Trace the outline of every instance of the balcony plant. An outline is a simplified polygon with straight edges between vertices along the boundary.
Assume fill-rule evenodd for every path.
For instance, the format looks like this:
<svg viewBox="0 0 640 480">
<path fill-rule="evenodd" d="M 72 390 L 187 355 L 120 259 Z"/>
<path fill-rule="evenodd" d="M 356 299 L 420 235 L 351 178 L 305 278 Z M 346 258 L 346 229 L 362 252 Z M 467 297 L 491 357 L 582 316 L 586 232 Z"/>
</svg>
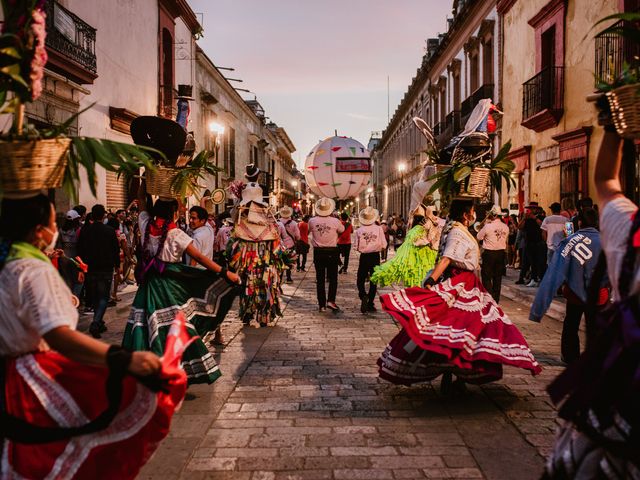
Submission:
<svg viewBox="0 0 640 480">
<path fill-rule="evenodd" d="M 151 153 L 163 155 L 151 149 L 107 140 L 67 135 L 69 127 L 84 110 L 67 120 L 64 124 L 50 128 L 39 129 L 30 124 L 25 124 L 25 104 L 37 100 L 42 92 L 42 81 L 47 60 L 44 5 L 46 0 L 2 0 L 4 21 L 0 35 L 0 114 L 12 115 L 11 125 L 0 134 L 0 192 L 6 195 L 62 186 L 71 199 L 77 200 L 76 186 L 80 179 L 82 166 L 85 170 L 91 191 L 95 196 L 97 184 L 96 164 L 108 170 L 133 174 L 143 166 L 152 170 Z"/>
<path fill-rule="evenodd" d="M 600 109 L 610 109 L 612 120 L 619 135 L 625 138 L 634 139 L 640 138 L 640 59 L 636 53 L 633 58 L 625 59 L 619 74 L 605 78 L 597 78 L 597 89 L 605 94 L 606 103 L 602 97 L 597 101 Z M 599 32 L 596 36 L 611 35 L 619 37 L 631 46 L 631 51 L 638 52 L 640 45 L 640 12 L 628 12 L 610 15 L 598 21 L 595 25 L 614 20 L 621 20 Z M 610 64 L 609 71 L 614 71 L 614 65 Z M 613 59 L 607 59 L 611 64 Z"/>
</svg>

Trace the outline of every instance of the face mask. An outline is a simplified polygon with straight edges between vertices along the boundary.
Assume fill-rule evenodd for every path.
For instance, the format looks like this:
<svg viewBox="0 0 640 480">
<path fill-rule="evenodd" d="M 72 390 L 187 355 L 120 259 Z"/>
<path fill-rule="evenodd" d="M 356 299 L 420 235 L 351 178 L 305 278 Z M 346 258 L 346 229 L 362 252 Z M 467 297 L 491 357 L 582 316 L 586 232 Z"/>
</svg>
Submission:
<svg viewBox="0 0 640 480">
<path fill-rule="evenodd" d="M 45 251 L 50 251 L 54 250 L 59 236 L 59 231 L 57 230 L 53 233 L 49 228 L 45 227 L 44 227 L 48 232 L 52 234 L 52 238 L 49 244 L 45 247 Z"/>
</svg>

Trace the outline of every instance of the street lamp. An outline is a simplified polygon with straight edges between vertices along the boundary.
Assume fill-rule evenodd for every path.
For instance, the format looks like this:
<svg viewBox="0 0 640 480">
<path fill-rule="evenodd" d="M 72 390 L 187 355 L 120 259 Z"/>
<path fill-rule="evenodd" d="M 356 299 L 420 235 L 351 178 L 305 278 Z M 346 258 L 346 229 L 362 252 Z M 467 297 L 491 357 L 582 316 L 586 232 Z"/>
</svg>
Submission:
<svg viewBox="0 0 640 480">
<path fill-rule="evenodd" d="M 367 206 L 373 206 L 372 203 L 371 199 L 373 191 L 373 189 L 374 188 L 370 187 L 368 188 L 367 189 Z"/>
<path fill-rule="evenodd" d="M 407 168 L 405 163 L 404 162 L 400 162 L 397 167 L 399 174 L 400 172 L 401 178 L 401 212 L 400 214 L 402 218 L 404 215 L 405 204 L 404 183 L 404 173 L 406 169 Z"/>
<path fill-rule="evenodd" d="M 222 125 L 216 122 L 211 122 L 209 125 L 209 129 L 213 138 L 214 152 L 214 160 L 216 168 L 220 167 L 219 166 L 219 154 L 220 142 L 221 138 L 224 133 L 225 129 L 224 125 Z M 215 189 L 218 189 L 219 185 L 218 172 L 216 169 L 215 178 Z M 218 205 L 215 206 L 216 214 L 218 213 Z"/>
</svg>

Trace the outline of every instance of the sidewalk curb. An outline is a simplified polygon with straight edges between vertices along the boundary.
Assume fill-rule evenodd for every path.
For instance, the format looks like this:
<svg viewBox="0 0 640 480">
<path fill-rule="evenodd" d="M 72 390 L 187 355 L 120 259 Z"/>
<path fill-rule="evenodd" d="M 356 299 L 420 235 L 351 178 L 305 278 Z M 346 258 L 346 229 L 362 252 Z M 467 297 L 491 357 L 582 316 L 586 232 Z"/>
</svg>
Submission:
<svg viewBox="0 0 640 480">
<path fill-rule="evenodd" d="M 533 303 L 537 289 L 531 288 L 531 293 L 522 291 L 522 289 L 508 283 L 503 284 L 501 290 L 501 295 L 513 301 L 521 304 L 528 311 Z M 554 299 L 551 304 L 545 315 L 546 316 L 563 323 L 566 307 L 562 301 Z"/>
</svg>

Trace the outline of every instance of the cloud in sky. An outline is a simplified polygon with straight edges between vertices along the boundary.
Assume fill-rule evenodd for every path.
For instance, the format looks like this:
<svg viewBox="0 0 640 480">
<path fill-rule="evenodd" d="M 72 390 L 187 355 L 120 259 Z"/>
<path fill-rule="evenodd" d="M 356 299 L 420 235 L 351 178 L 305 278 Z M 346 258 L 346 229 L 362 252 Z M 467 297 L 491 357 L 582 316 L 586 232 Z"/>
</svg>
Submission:
<svg viewBox="0 0 640 480">
<path fill-rule="evenodd" d="M 270 0 L 188 0 L 194 11 L 203 14 L 204 37 L 198 42 L 215 64 L 237 69 L 228 76 L 245 80 L 240 86 L 255 92 L 270 119 L 286 129 L 298 149 L 297 159 L 299 164 L 319 139 L 330 135 L 335 129 L 366 144 L 371 132 L 383 130 L 387 123 L 387 75 L 390 79 L 390 109 L 392 114 L 420 64 L 426 39 L 444 30 L 452 2 L 448 0 Z"/>
</svg>

